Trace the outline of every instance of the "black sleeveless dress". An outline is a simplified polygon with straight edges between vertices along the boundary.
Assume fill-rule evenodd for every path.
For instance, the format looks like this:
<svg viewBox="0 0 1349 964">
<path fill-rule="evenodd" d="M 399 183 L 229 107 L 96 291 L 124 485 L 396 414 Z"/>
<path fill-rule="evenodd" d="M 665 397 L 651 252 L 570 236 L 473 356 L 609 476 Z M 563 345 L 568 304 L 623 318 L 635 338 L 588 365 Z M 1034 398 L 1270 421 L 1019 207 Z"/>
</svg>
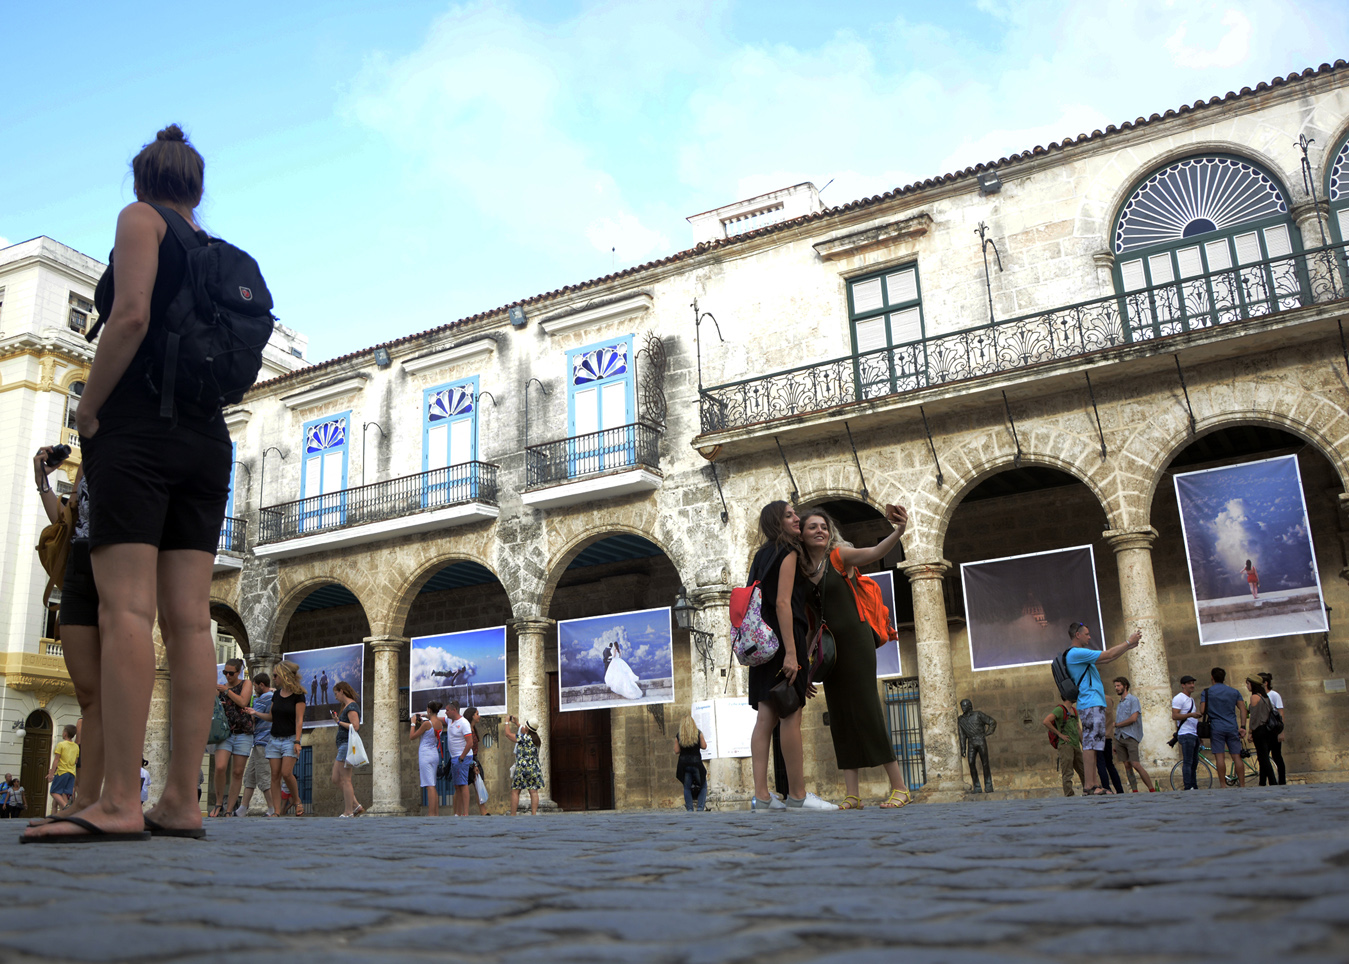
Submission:
<svg viewBox="0 0 1349 964">
<path fill-rule="evenodd" d="M 782 640 L 776 605 L 782 561 L 788 555 L 795 555 L 795 551 L 766 543 L 757 553 L 751 566 L 747 585 L 759 580 L 761 591 L 764 620 Z M 795 685 L 802 705 L 806 703 L 806 674 L 809 625 L 808 593 L 809 583 L 798 573 L 794 581 L 791 599 L 794 642 L 798 661 L 803 670 L 796 677 Z M 748 701 L 751 706 L 757 708 L 759 702 L 767 697 L 768 691 L 778 682 L 785 659 L 785 651 L 781 646 L 775 657 L 765 664 L 748 668 Z"/>
</svg>

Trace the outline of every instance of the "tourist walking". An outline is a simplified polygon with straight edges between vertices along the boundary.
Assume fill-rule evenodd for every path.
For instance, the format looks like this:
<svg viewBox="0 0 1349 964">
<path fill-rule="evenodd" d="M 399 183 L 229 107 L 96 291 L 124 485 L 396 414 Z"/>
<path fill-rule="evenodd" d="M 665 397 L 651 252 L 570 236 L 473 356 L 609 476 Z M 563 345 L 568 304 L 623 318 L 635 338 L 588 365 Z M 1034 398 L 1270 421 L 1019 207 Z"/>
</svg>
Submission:
<svg viewBox="0 0 1349 964">
<path fill-rule="evenodd" d="M 259 789 L 263 792 L 267 816 L 276 814 L 276 803 L 271 792 L 272 785 L 270 764 L 266 757 L 266 751 L 271 735 L 271 722 L 254 714 L 253 745 L 244 771 L 241 800 L 235 812 L 235 816 L 242 817 L 247 815 L 254 792 Z M 254 693 L 252 707 L 261 713 L 269 713 L 273 696 L 270 676 L 264 672 L 258 672 L 252 679 Z"/>
<path fill-rule="evenodd" d="M 1198 738 L 1197 731 L 1197 721 L 1201 715 L 1193 697 L 1196 681 L 1194 676 L 1184 675 L 1179 679 L 1180 691 L 1173 697 L 1171 705 L 1173 721 L 1177 724 L 1176 739 L 1182 749 L 1182 777 L 1184 790 L 1197 789 Z"/>
<path fill-rule="evenodd" d="M 70 802 L 73 795 L 77 763 L 79 755 L 79 745 L 75 742 L 76 730 L 75 725 L 66 725 L 63 729 L 63 738 L 54 749 L 52 761 L 46 778 L 50 785 L 50 793 L 54 805 L 53 810 L 58 811 L 65 808 Z"/>
<path fill-rule="evenodd" d="M 344 680 L 338 682 L 333 689 L 333 695 L 340 698 L 343 703 L 341 710 L 332 713 L 336 725 L 336 753 L 331 776 L 333 786 L 339 788 L 342 794 L 344 807 L 341 817 L 354 817 L 365 811 L 356 799 L 352 781 L 352 768 L 347 762 L 351 733 L 360 731 L 360 713 L 359 698 L 349 683 Z"/>
<path fill-rule="evenodd" d="M 19 778 L 13 778 L 9 783 L 5 798 L 2 802 L 4 806 L 4 816 L 12 818 L 18 818 L 26 808 L 26 791 Z"/>
<path fill-rule="evenodd" d="M 1106 727 L 1103 751 L 1096 754 L 1096 764 L 1099 783 L 1110 794 L 1123 794 L 1123 786 L 1120 775 L 1114 764 L 1113 741 L 1115 726 L 1114 717 L 1107 700 Z"/>
<path fill-rule="evenodd" d="M 1078 687 L 1077 709 L 1080 729 L 1084 776 L 1084 795 L 1107 795 L 1098 777 L 1096 754 L 1104 752 L 1106 724 L 1106 702 L 1103 683 L 1098 669 L 1099 665 L 1111 662 L 1139 644 L 1143 635 L 1138 629 L 1124 641 L 1102 651 L 1092 647 L 1090 630 L 1084 623 L 1074 622 L 1067 628 L 1071 645 L 1065 654 L 1069 673 Z"/>
<path fill-rule="evenodd" d="M 79 727 L 77 743 L 81 747 L 77 774 L 78 802 L 69 808 L 72 813 L 96 804 L 101 794 L 104 772 L 100 673 L 101 669 L 98 617 L 99 600 L 91 565 L 89 535 L 90 520 L 88 483 L 81 463 L 76 469 L 68 508 L 71 514 L 70 539 L 61 586 L 58 620 L 64 662 L 72 683 L 85 725 Z M 49 522 L 55 523 L 62 519 L 66 507 L 50 485 L 50 474 L 63 463 L 53 457 L 53 446 L 43 446 L 34 457 L 34 473 L 42 506 Z"/>
<path fill-rule="evenodd" d="M 1216 667 L 1211 670 L 1211 685 L 1202 692 L 1199 709 L 1202 718 L 1207 713 L 1211 728 L 1210 746 L 1216 761 L 1218 774 L 1225 776 L 1229 772 L 1227 756 L 1231 756 L 1240 787 L 1245 787 L 1245 769 L 1241 755 L 1246 728 L 1247 709 L 1239 691 L 1225 684 L 1225 668 Z M 1227 779 L 1218 780 L 1219 788 L 1227 788 Z"/>
<path fill-rule="evenodd" d="M 6 818 L 11 817 L 9 806 L 8 797 L 9 791 L 14 782 L 12 774 L 6 773 L 3 782 L 0 782 L 0 818 Z"/>
<path fill-rule="evenodd" d="M 170 125 L 138 153 L 132 163 L 136 201 L 120 212 L 111 264 L 94 293 L 101 335 L 76 417 L 89 491 L 91 563 L 100 598 L 100 691 L 116 697 L 101 704 L 105 770 L 101 799 L 78 816 L 27 830 L 26 841 L 81 835 L 97 836 L 100 841 L 145 839 L 147 827 L 160 833 L 200 829 L 201 814 L 193 792 L 209 730 L 215 668 L 209 609 L 212 570 L 229 492 L 232 446 L 220 406 L 214 401 L 199 408 L 168 393 L 166 324 L 186 273 L 186 243 L 205 244 L 209 240 L 193 220 L 203 192 L 204 161 L 176 125 Z M 174 709 L 166 781 L 156 806 L 144 815 L 139 800 L 139 772 L 155 672 L 154 628 L 156 617 L 168 659 Z"/>
<path fill-rule="evenodd" d="M 842 541 L 835 523 L 823 509 L 806 509 L 800 517 L 802 547 L 799 576 L 815 587 L 809 598 L 816 624 L 821 619 L 833 635 L 837 655 L 824 692 L 830 718 L 829 729 L 837 763 L 845 782 L 844 809 L 861 809 L 859 774 L 862 768 L 883 767 L 890 783 L 889 795 L 879 806 L 886 809 L 901 808 L 912 800 L 895 755 L 876 685 L 876 634 L 860 608 L 856 582 L 857 568 L 880 560 L 898 546 L 907 524 L 907 512 L 902 506 L 886 506 L 886 518 L 895 528 L 873 548 L 855 548 Z M 802 806 L 789 798 L 787 806 Z"/>
<path fill-rule="evenodd" d="M 434 817 L 439 815 L 439 795 L 437 787 L 437 775 L 441 762 L 440 736 L 443 721 L 439 715 L 443 705 L 437 701 L 430 701 L 424 714 L 413 714 L 409 738 L 418 744 L 418 761 L 419 783 L 425 796 L 426 815 Z"/>
<path fill-rule="evenodd" d="M 1267 672 L 1260 672 L 1259 677 L 1264 684 L 1273 709 L 1278 711 L 1284 725 L 1269 746 L 1269 750 L 1272 762 L 1277 771 L 1278 785 L 1286 785 L 1286 769 L 1282 749 L 1288 722 L 1287 712 L 1282 697 L 1273 687 L 1273 676 Z"/>
<path fill-rule="evenodd" d="M 462 714 L 458 702 L 452 699 L 445 706 L 446 720 L 444 726 L 447 758 L 450 762 L 451 784 L 453 789 L 452 812 L 454 816 L 468 816 L 469 790 L 472 747 L 472 726 Z"/>
<path fill-rule="evenodd" d="M 1278 780 L 1270 759 L 1272 746 L 1277 746 L 1276 734 L 1270 731 L 1271 712 L 1273 705 L 1262 681 L 1247 677 L 1246 683 L 1250 697 L 1248 724 L 1252 740 L 1256 750 L 1258 765 L 1258 782 L 1259 786 L 1278 785 Z"/>
<path fill-rule="evenodd" d="M 540 739 L 537 733 L 537 725 L 533 720 L 518 721 L 516 717 L 509 716 L 503 731 L 515 746 L 515 764 L 511 767 L 512 777 L 510 800 L 510 815 L 516 816 L 521 791 L 528 791 L 531 803 L 530 815 L 538 815 L 540 792 L 545 786 L 539 755 Z"/>
<path fill-rule="evenodd" d="M 676 780 L 683 785 L 685 809 L 690 812 L 697 811 L 705 811 L 708 786 L 707 775 L 701 752 L 707 748 L 706 739 L 691 715 L 685 717 L 679 728 L 676 741 L 677 751 Z"/>
<path fill-rule="evenodd" d="M 222 671 L 226 682 L 216 686 L 230 734 L 218 744 L 214 756 L 217 802 L 210 812 L 211 817 L 234 816 L 234 802 L 239 793 L 247 763 L 253 747 L 254 719 L 248 710 L 252 703 L 253 685 L 251 680 L 244 678 L 244 660 L 237 658 L 227 660 Z"/>
<path fill-rule="evenodd" d="M 1042 721 L 1048 731 L 1050 745 L 1055 749 L 1065 798 L 1075 796 L 1072 778 L 1076 774 L 1085 791 L 1086 786 L 1079 720 L 1075 701 L 1065 701 L 1057 705 Z"/>
<path fill-rule="evenodd" d="M 276 792 L 283 784 L 295 804 L 295 817 L 303 817 L 306 812 L 298 794 L 298 784 L 294 775 L 294 766 L 300 755 L 306 700 L 299 665 L 289 660 L 277 663 L 273 671 L 276 685 L 268 711 L 259 711 L 255 706 L 249 709 L 254 718 L 271 722 L 271 733 L 265 754 L 269 762 L 275 812 L 279 816 L 284 813 Z"/>
<path fill-rule="evenodd" d="M 1141 703 L 1131 692 L 1130 682 L 1127 677 L 1118 676 L 1112 682 L 1120 702 L 1115 706 L 1114 722 L 1114 757 L 1124 768 L 1132 792 L 1138 792 L 1136 775 L 1141 778 L 1149 792 L 1155 792 L 1155 786 L 1142 761 L 1140 746 L 1143 735 Z"/>
<path fill-rule="evenodd" d="M 810 809 L 835 809 L 805 789 L 804 754 L 801 729 L 803 707 L 813 692 L 809 690 L 807 676 L 809 632 L 809 608 L 806 581 L 797 577 L 800 554 L 800 520 L 792 505 L 782 500 L 767 503 L 760 511 L 759 530 L 763 543 L 752 561 L 746 585 L 759 584 L 763 621 L 779 639 L 779 651 L 766 662 L 748 669 L 748 703 L 758 711 L 751 739 L 752 772 L 755 792 L 750 804 L 752 810 L 786 810 L 786 803 L 770 793 L 767 776 L 769 755 L 774 729 L 778 728 L 787 777 L 787 799 L 800 806 L 809 801 Z M 781 701 L 775 705 L 770 694 L 782 682 L 781 697 L 795 707 L 784 713 Z"/>
</svg>

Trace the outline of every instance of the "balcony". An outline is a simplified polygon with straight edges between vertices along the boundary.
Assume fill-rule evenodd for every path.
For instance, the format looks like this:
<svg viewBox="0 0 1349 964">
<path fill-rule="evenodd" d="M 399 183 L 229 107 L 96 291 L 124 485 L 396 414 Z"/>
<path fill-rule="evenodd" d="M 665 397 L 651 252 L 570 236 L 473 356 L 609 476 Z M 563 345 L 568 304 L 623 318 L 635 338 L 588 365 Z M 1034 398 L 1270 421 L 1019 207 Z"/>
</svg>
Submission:
<svg viewBox="0 0 1349 964">
<path fill-rule="evenodd" d="M 237 570 L 242 567 L 242 556 L 246 549 L 246 520 L 227 516 L 223 521 L 212 572 L 219 573 Z"/>
<path fill-rule="evenodd" d="M 407 535 L 497 518 L 497 465 L 474 461 L 263 508 L 260 512 L 260 534 L 254 552 L 257 557 L 284 558 L 312 552 L 378 541 L 398 535 Z"/>
<path fill-rule="evenodd" d="M 650 424 L 639 422 L 528 447 L 526 451 L 526 490 L 521 496 L 525 504 L 537 508 L 559 508 L 605 498 L 659 489 L 662 479 L 658 467 L 660 431 Z"/>
<path fill-rule="evenodd" d="M 1250 323 L 1349 298 L 1345 243 L 1252 263 L 994 323 L 703 389 L 700 397 L 701 445 L 780 430 L 782 421 L 822 413 L 843 417 L 895 403 L 917 403 L 940 388 L 1035 368 L 1034 378 L 1048 374 L 1042 369 L 1081 358 L 1096 363 L 1121 360 L 1131 347 L 1153 343 L 1150 354 L 1226 338 L 1266 327 Z M 1303 312 L 1307 320 L 1320 316 Z"/>
<path fill-rule="evenodd" d="M 80 437 L 78 431 L 74 429 L 63 427 L 60 434 L 62 444 L 68 445 L 72 451 L 71 459 L 78 462 L 81 457 Z"/>
</svg>

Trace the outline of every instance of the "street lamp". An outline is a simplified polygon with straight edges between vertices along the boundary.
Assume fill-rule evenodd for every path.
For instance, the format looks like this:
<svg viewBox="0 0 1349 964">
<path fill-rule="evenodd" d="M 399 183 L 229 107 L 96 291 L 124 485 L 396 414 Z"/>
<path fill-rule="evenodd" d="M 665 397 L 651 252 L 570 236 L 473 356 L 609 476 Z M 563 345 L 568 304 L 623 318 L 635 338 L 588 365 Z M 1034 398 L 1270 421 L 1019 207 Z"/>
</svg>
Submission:
<svg viewBox="0 0 1349 964">
<path fill-rule="evenodd" d="M 26 737 L 26 730 L 23 717 L 16 718 L 11 727 L 11 731 L 17 739 L 22 739 Z"/>
<path fill-rule="evenodd" d="M 703 665 L 705 675 L 710 676 L 714 668 L 715 657 L 714 646 L 715 634 L 693 628 L 694 615 L 698 609 L 688 599 L 685 588 L 681 584 L 673 608 L 673 615 L 678 628 L 688 631 L 694 647 Z"/>
</svg>

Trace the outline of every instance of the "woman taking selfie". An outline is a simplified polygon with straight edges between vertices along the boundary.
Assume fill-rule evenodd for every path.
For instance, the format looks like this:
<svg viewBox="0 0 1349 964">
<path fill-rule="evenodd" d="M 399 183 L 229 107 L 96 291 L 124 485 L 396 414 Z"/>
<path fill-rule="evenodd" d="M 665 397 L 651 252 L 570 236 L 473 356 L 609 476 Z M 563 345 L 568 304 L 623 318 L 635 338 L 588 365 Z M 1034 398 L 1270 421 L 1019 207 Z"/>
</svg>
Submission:
<svg viewBox="0 0 1349 964">
<path fill-rule="evenodd" d="M 101 840 L 143 839 L 148 825 L 158 833 L 201 829 L 196 782 L 211 720 L 215 671 L 209 612 L 212 567 L 228 496 L 232 446 L 221 411 L 175 406 L 175 418 L 164 418 L 150 363 L 155 348 L 166 344 L 165 319 L 186 272 L 186 250 L 166 219 L 179 219 L 204 242 L 194 214 L 204 191 L 204 160 L 173 124 L 138 152 L 132 163 L 136 199 L 118 217 L 112 265 L 94 294 L 103 329 L 76 418 L 90 493 L 90 557 L 100 597 L 101 691 L 117 698 L 103 703 L 104 782 L 100 800 L 73 820 L 66 818 L 27 830 L 26 842 L 54 842 L 64 836 L 94 836 Z M 157 615 L 171 676 L 171 751 L 162 793 L 152 811 L 141 813 L 139 773 L 155 671 L 152 631 Z"/>
<path fill-rule="evenodd" d="M 887 506 L 886 519 L 896 528 L 874 548 L 860 549 L 842 543 L 833 520 L 821 509 L 805 510 L 800 519 L 803 548 L 802 577 L 815 587 L 812 602 L 835 638 L 837 659 L 824 690 L 830 717 L 829 730 L 846 789 L 844 809 L 862 809 L 859 791 L 859 769 L 883 766 L 892 786 L 889 796 L 879 807 L 889 809 L 907 806 L 911 798 L 892 746 L 876 683 L 876 642 L 871 625 L 862 618 L 851 583 L 857 567 L 878 561 L 898 545 L 908 520 L 904 507 Z"/>
<path fill-rule="evenodd" d="M 540 799 L 540 792 L 545 786 L 539 756 L 540 741 L 533 721 L 517 721 L 516 717 L 509 716 L 503 732 L 515 745 L 516 763 L 511 767 L 512 783 L 510 797 L 510 815 L 515 816 L 518 809 L 521 790 L 529 792 L 531 804 L 531 815 L 537 815 Z"/>
</svg>

